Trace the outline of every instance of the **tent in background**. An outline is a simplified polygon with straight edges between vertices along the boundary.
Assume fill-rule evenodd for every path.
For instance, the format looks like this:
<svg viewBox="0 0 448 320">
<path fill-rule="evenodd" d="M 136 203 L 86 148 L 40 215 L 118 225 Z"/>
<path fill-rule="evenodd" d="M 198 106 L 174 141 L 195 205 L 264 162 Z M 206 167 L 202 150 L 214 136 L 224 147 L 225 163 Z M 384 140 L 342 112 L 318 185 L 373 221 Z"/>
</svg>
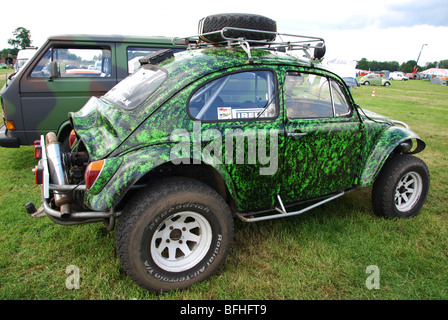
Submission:
<svg viewBox="0 0 448 320">
<path fill-rule="evenodd" d="M 420 74 L 428 75 L 441 76 L 448 76 L 448 69 L 434 68 L 430 68 L 430 69 L 420 72 Z"/>
<path fill-rule="evenodd" d="M 434 77 L 430 82 L 430 84 L 437 84 L 442 85 L 444 84 L 443 80 L 439 77 Z"/>
</svg>

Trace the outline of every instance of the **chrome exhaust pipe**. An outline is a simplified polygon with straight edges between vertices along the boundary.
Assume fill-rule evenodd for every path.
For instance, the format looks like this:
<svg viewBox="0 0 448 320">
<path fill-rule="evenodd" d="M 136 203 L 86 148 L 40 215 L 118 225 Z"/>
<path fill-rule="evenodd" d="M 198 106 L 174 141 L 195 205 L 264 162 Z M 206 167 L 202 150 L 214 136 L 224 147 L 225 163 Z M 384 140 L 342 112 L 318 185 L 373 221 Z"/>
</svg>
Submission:
<svg viewBox="0 0 448 320">
<path fill-rule="evenodd" d="M 60 185 L 68 185 L 68 179 L 64 167 L 61 156 L 61 143 L 57 139 L 56 134 L 50 131 L 46 136 L 45 141 L 48 164 L 49 169 L 50 173 L 50 179 L 53 184 Z M 60 207 L 61 217 L 67 217 L 71 212 L 70 207 L 72 202 L 73 202 L 71 193 L 59 193 L 58 191 L 54 191 L 54 198 L 56 206 Z"/>
</svg>

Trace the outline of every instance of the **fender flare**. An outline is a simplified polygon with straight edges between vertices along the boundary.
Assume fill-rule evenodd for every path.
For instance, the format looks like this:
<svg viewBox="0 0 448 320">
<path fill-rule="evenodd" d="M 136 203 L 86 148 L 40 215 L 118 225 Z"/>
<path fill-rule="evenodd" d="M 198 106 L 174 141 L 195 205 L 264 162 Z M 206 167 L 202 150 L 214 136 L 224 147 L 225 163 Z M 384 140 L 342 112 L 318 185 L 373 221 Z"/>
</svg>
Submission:
<svg viewBox="0 0 448 320">
<path fill-rule="evenodd" d="M 123 156 L 121 161 L 115 172 L 109 174 L 109 179 L 105 185 L 101 187 L 101 191 L 95 194 L 88 191 L 85 194 L 84 203 L 90 208 L 96 211 L 104 211 L 115 207 L 135 184 L 148 173 L 157 168 L 171 162 L 170 155 L 171 149 L 171 145 L 162 145 L 157 148 L 154 147 L 141 149 Z M 219 175 L 223 181 L 231 196 L 236 202 L 237 198 L 236 190 L 228 173 L 222 165 L 216 165 L 202 161 L 202 163 L 213 168 Z"/>
<path fill-rule="evenodd" d="M 364 187 L 372 185 L 390 154 L 395 150 L 400 153 L 415 154 L 424 150 L 426 146 L 425 142 L 414 132 L 411 130 L 403 127 L 395 126 L 390 127 L 382 133 L 375 146 L 371 151 L 367 158 L 361 173 L 360 186 Z M 404 145 L 408 142 L 411 142 L 410 146 Z M 404 150 L 398 150 L 400 146 Z"/>
<path fill-rule="evenodd" d="M 63 122 L 59 127 L 56 134 L 57 137 L 59 142 L 63 142 L 64 139 L 63 134 L 66 132 L 70 133 L 71 129 L 73 129 L 70 121 L 68 120 L 67 120 Z"/>
</svg>

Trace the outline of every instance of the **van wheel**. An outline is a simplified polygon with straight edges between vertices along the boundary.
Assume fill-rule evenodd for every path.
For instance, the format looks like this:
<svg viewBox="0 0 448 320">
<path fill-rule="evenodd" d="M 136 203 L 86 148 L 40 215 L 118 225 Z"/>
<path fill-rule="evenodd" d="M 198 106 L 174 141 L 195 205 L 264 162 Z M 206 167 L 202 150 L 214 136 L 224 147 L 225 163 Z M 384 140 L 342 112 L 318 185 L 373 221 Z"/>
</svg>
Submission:
<svg viewBox="0 0 448 320">
<path fill-rule="evenodd" d="M 123 266 L 129 277 L 140 286 L 148 290 L 156 292 L 187 288 L 193 284 L 207 279 L 213 275 L 225 261 L 233 240 L 233 219 L 230 209 L 222 198 L 217 192 L 201 182 L 192 179 L 180 178 L 170 178 L 158 184 L 143 190 L 128 202 L 119 219 L 116 234 L 117 252 Z"/>
<path fill-rule="evenodd" d="M 204 35 L 204 34 L 221 30 L 226 27 L 230 27 L 255 30 L 260 31 L 267 31 L 266 33 L 260 32 L 253 32 L 234 30 L 230 30 L 225 33 L 225 37 L 236 38 L 242 38 L 256 40 L 261 40 L 274 41 L 276 35 L 269 32 L 277 32 L 277 26 L 275 21 L 269 18 L 260 15 L 252 14 L 242 14 L 234 13 L 232 14 L 217 14 L 208 16 L 200 20 L 199 25 L 199 30 L 200 38 L 205 41 L 214 43 L 224 41 L 220 33 L 208 35 Z"/>
<path fill-rule="evenodd" d="M 372 193 L 372 203 L 375 214 L 389 218 L 411 217 L 416 215 L 420 210 L 426 198 L 429 189 L 430 177 L 428 169 L 426 165 L 421 159 L 405 154 L 393 154 L 386 162 L 373 186 Z"/>
</svg>

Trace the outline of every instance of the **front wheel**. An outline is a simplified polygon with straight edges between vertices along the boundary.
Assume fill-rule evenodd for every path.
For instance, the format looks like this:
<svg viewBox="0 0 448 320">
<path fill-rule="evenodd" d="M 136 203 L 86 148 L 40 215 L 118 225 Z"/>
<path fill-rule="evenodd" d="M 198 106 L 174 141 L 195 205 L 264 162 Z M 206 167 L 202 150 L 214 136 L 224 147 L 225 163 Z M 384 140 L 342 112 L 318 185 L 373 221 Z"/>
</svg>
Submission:
<svg viewBox="0 0 448 320">
<path fill-rule="evenodd" d="M 426 198 L 429 189 L 430 177 L 428 169 L 425 163 L 420 159 L 409 155 L 397 154 L 391 156 L 386 162 L 373 186 L 372 193 L 372 203 L 375 214 L 389 218 L 400 217 L 411 217 L 416 215 L 420 210 Z"/>
<path fill-rule="evenodd" d="M 117 251 L 123 266 L 130 278 L 140 286 L 151 291 L 167 291 L 175 289 L 184 289 L 195 283 L 203 281 L 212 276 L 224 262 L 230 249 L 233 238 L 233 220 L 230 210 L 225 202 L 216 191 L 199 181 L 183 178 L 171 178 L 136 195 L 124 209 L 118 222 L 117 233 Z"/>
</svg>

